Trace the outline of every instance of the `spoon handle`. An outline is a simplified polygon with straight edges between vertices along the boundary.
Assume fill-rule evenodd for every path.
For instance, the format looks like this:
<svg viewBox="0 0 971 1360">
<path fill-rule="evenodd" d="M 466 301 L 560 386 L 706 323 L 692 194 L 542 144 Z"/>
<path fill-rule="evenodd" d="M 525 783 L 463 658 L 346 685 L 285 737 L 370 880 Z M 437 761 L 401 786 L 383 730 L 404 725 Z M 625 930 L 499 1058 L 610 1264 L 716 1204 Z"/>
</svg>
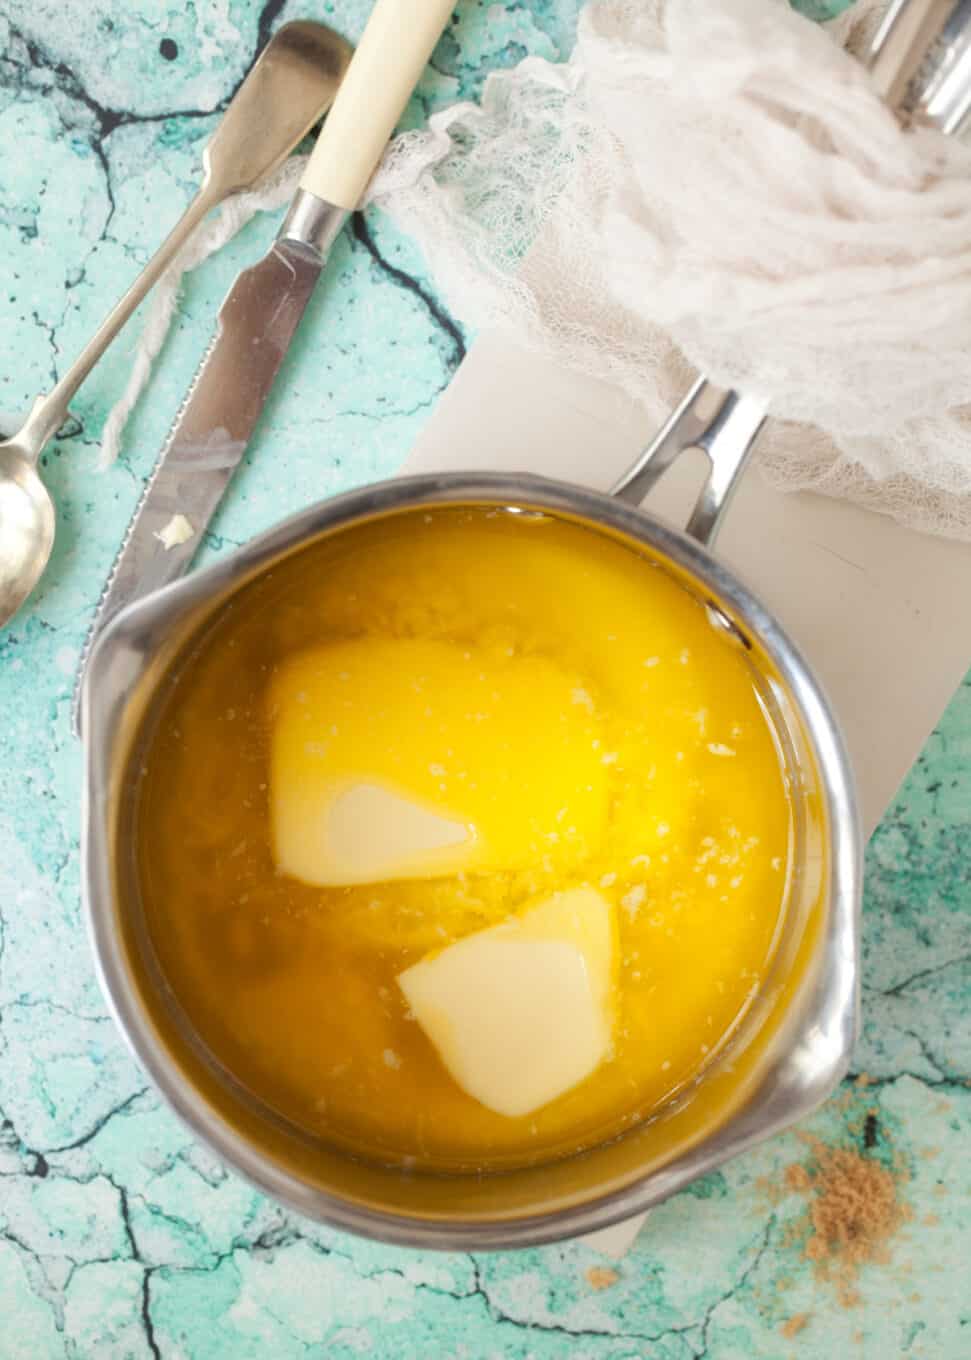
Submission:
<svg viewBox="0 0 971 1360">
<path fill-rule="evenodd" d="M 161 245 L 85 346 L 81 353 L 48 394 L 37 401 L 24 427 L 18 434 L 18 443 L 26 455 L 36 462 L 45 446 L 65 421 L 71 401 L 91 371 L 188 240 L 200 222 L 221 197 L 212 190 L 212 177 L 208 176 L 182 216 Z"/>
</svg>

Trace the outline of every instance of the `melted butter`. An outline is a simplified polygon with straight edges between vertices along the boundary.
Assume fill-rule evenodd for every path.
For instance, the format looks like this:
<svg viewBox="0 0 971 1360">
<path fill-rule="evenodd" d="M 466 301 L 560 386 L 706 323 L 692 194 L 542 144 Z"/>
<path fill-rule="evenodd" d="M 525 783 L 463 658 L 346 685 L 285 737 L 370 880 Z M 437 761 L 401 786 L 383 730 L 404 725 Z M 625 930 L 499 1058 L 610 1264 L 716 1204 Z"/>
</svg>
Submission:
<svg viewBox="0 0 971 1360">
<path fill-rule="evenodd" d="M 413 513 L 337 536 L 290 560 L 237 596 L 179 667 L 146 750 L 137 803 L 137 855 L 148 927 L 167 978 L 205 1043 L 257 1095 L 304 1128 L 366 1155 L 436 1167 L 510 1166 L 574 1149 L 648 1116 L 704 1070 L 743 1015 L 771 961 L 783 897 L 790 817 L 774 744 L 744 657 L 709 624 L 704 607 L 668 577 L 613 541 L 567 523 L 452 508 L 429 516 Z M 299 658 L 346 650 L 375 655 L 393 644 L 426 656 L 471 652 L 483 673 L 507 683 L 536 665 L 552 686 L 541 705 L 520 689 L 508 730 L 564 731 L 563 768 L 585 773 L 548 779 L 538 741 L 525 768 L 508 754 L 506 788 L 474 806 L 459 795 L 457 773 L 478 763 L 475 750 L 448 739 L 421 763 L 421 745 L 404 743 L 394 769 L 381 756 L 391 727 L 374 726 L 367 761 L 351 739 L 340 755 L 340 789 L 391 794 L 450 827 L 455 840 L 422 847 L 429 857 L 492 845 L 489 862 L 424 866 L 420 877 L 394 878 L 387 869 L 402 847 L 385 846 L 385 867 L 372 882 L 313 882 L 279 869 L 275 859 L 272 701 Z M 610 904 L 615 949 L 610 977 L 611 1044 L 586 1077 L 528 1114 L 502 1114 L 462 1088 L 400 991 L 398 977 L 462 940 L 525 915 L 536 903 L 587 885 Z M 497 700 L 489 726 L 499 741 L 506 706 Z M 360 849 L 345 826 L 345 866 Z M 328 827 L 343 805 L 327 792 Z"/>
<path fill-rule="evenodd" d="M 607 771 L 600 758 L 599 727 L 587 704 L 578 701 L 579 681 L 544 656 L 502 656 L 440 640 L 365 638 L 313 648 L 282 663 L 269 686 L 270 810 L 275 856 L 280 868 L 309 883 L 325 886 L 479 872 L 520 870 L 544 858 L 566 873 L 600 849 L 607 817 Z"/>
</svg>

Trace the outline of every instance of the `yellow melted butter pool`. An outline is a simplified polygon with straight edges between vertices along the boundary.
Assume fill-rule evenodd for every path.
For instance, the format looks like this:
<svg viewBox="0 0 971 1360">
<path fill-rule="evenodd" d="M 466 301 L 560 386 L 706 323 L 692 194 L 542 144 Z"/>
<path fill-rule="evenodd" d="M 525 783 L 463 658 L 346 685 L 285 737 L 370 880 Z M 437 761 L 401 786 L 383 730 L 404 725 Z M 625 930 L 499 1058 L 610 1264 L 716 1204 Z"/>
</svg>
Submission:
<svg viewBox="0 0 971 1360">
<path fill-rule="evenodd" d="M 710 625 L 705 608 L 665 573 L 612 539 L 563 521 L 475 509 L 403 514 L 334 536 L 294 557 L 235 598 L 177 667 L 144 754 L 136 811 L 136 854 L 148 929 L 167 979 L 206 1045 L 255 1094 L 302 1127 L 369 1156 L 433 1167 L 493 1167 L 528 1162 L 583 1145 L 650 1114 L 703 1069 L 742 1016 L 770 962 L 782 907 L 790 816 L 775 744 L 744 656 Z M 610 1054 L 584 1082 L 526 1117 L 508 1117 L 489 1110 L 457 1086 L 405 1004 L 396 977 L 433 952 L 528 909 L 553 893 L 591 886 L 612 904 L 617 933 Z M 279 789 L 298 804 L 309 779 L 379 777 L 441 812 L 476 825 L 473 853 L 424 877 L 326 886 L 277 867 L 279 844 Z M 299 731 L 279 771 L 281 697 L 305 694 L 311 728 L 335 708 L 324 732 Z"/>
<path fill-rule="evenodd" d="M 277 863 L 300 879 L 325 885 L 520 869 L 545 860 L 552 869 L 567 873 L 585 863 L 602 845 L 608 817 L 608 779 L 601 733 L 592 700 L 580 681 L 545 656 L 496 652 L 437 639 L 366 637 L 309 648 L 282 663 L 269 686 L 270 766 L 270 815 Z M 413 838 L 431 843 L 417 854 L 395 831 L 411 812 Z M 357 816 L 340 815 L 351 799 L 360 807 Z"/>
</svg>

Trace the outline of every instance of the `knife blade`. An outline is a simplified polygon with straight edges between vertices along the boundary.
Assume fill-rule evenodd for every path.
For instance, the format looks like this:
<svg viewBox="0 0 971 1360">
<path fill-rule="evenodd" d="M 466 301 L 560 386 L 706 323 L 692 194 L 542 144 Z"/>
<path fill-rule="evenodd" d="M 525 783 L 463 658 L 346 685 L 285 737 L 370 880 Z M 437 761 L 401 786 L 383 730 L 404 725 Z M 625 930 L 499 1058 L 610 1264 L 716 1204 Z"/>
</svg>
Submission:
<svg viewBox="0 0 971 1360">
<path fill-rule="evenodd" d="M 279 233 L 264 258 L 237 276 L 219 311 L 214 335 L 174 422 L 113 565 L 82 650 L 74 696 L 74 731 L 80 735 L 81 697 L 90 649 L 96 636 L 128 603 L 179 578 L 190 562 L 243 454 L 336 238 L 349 213 L 357 206 L 390 136 L 452 10 L 453 0 L 377 0 Z"/>
<path fill-rule="evenodd" d="M 179 577 L 189 564 L 241 458 L 318 279 L 322 262 L 317 255 L 278 239 L 260 262 L 240 274 L 218 312 L 215 332 L 175 420 L 131 522 L 95 614 L 92 637 L 127 603 Z M 174 524 L 188 536 L 172 539 L 165 530 Z"/>
</svg>

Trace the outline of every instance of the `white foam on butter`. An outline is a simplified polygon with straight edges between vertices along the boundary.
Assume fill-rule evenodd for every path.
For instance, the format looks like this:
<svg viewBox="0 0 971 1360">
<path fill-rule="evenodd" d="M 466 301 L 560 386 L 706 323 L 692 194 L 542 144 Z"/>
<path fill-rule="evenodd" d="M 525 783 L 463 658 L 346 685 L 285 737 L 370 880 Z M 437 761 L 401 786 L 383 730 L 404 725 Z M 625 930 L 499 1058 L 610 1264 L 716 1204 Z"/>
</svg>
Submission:
<svg viewBox="0 0 971 1360">
<path fill-rule="evenodd" d="M 555 895 L 519 919 L 473 934 L 404 971 L 397 979 L 410 1008 L 459 1087 L 489 1109 L 512 1118 L 530 1114 L 560 1096 L 590 1075 L 608 1054 L 611 1034 L 611 988 L 614 948 L 612 906 L 592 888 L 581 888 Z"/>
</svg>

